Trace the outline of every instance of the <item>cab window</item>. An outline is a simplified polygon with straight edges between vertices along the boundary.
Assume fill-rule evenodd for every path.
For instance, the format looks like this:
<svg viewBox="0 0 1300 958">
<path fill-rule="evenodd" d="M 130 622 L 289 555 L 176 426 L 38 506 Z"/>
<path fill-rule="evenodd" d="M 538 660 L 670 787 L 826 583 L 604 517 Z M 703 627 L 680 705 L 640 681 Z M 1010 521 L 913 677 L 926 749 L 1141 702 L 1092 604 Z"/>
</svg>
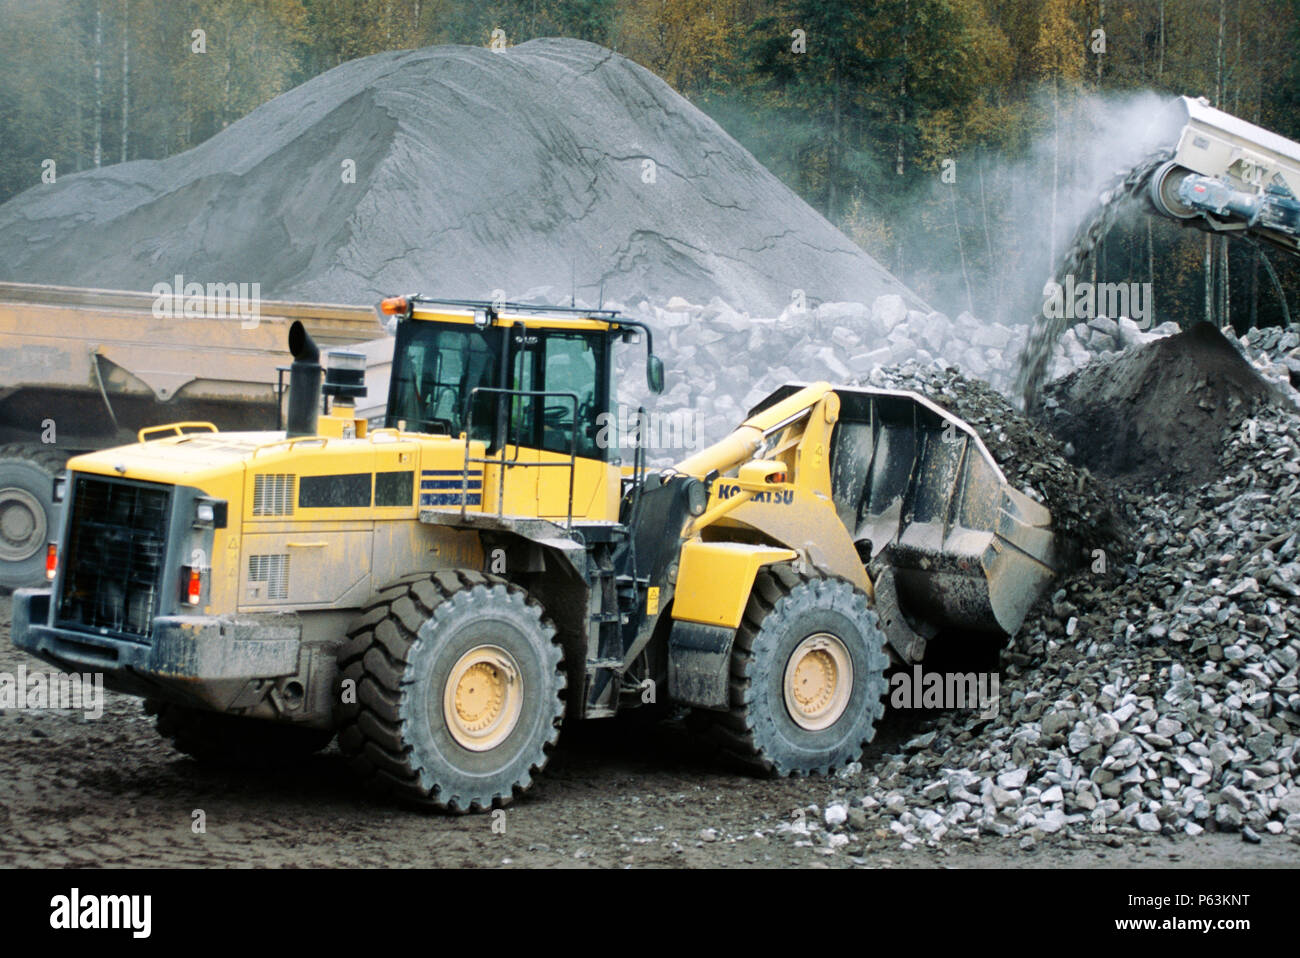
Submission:
<svg viewBox="0 0 1300 958">
<path fill-rule="evenodd" d="M 467 325 L 426 322 L 401 323 L 395 348 L 386 425 L 395 426 L 404 421 L 408 430 L 456 436 L 467 430 L 465 402 L 473 388 L 496 386 L 500 352 L 500 329 L 480 329 Z M 472 437 L 480 439 L 491 439 L 495 396 L 480 393 L 474 400 Z"/>
<path fill-rule="evenodd" d="M 509 437 L 523 445 L 563 454 L 569 453 L 576 435 L 576 456 L 605 460 L 608 450 L 599 448 L 597 441 L 599 415 L 608 411 L 608 393 L 605 337 L 597 333 L 516 328 L 513 332 L 512 389 L 570 393 L 576 397 L 577 407 L 569 396 L 513 397 Z"/>
</svg>

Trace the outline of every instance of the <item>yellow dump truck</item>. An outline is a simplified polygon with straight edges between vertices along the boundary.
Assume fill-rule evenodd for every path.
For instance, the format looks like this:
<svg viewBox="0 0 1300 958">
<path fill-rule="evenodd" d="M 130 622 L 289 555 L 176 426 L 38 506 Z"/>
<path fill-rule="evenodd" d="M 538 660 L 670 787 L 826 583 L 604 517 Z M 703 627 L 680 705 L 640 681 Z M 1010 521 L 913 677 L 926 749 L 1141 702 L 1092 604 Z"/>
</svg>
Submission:
<svg viewBox="0 0 1300 958">
<path fill-rule="evenodd" d="M 263 301 L 242 304 L 204 290 L 187 297 L 183 288 L 169 297 L 141 293 L 0 282 L 0 587 L 11 588 L 43 582 L 46 545 L 55 524 L 49 486 L 70 455 L 131 442 L 140 428 L 171 420 L 208 420 L 228 429 L 273 429 L 278 427 L 277 366 L 283 364 L 283 343 L 289 324 L 300 319 L 323 344 L 337 345 L 384 337 L 371 309 L 336 305 Z"/>
<path fill-rule="evenodd" d="M 888 663 L 917 661 L 937 628 L 1004 637 L 1015 631 L 1054 573 L 1054 548 L 1048 511 L 1011 487 L 971 427 L 914 393 L 793 383 L 765 399 L 733 433 L 668 470 L 649 471 L 639 448 L 628 463 L 605 442 L 601 416 L 611 411 L 614 349 L 644 347 L 650 390 L 663 390 L 664 371 L 647 326 L 614 313 L 400 297 L 383 302 L 396 327 L 385 425 L 376 429 L 356 414 L 365 357 L 352 350 L 321 352 L 300 322 L 290 327 L 291 383 L 285 431 L 229 432 L 193 422 L 143 430 L 136 443 L 73 458 L 58 486 L 65 516 L 49 555 L 49 586 L 15 593 L 13 642 L 62 668 L 103 672 L 110 687 L 140 696 L 179 749 L 201 759 L 274 761 L 324 747 L 334 736 L 359 776 L 408 800 L 462 812 L 504 804 L 531 784 L 558 738 L 561 723 L 669 702 L 709 714 L 726 746 L 771 774 L 825 773 L 859 757 L 882 715 Z"/>
</svg>

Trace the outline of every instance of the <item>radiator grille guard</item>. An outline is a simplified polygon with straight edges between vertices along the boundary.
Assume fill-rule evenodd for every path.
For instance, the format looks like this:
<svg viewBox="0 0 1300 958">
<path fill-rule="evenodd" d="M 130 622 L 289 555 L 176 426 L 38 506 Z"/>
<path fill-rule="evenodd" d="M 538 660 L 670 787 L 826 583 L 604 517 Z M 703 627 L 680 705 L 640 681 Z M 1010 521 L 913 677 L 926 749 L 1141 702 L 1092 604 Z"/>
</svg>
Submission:
<svg viewBox="0 0 1300 958">
<path fill-rule="evenodd" d="M 70 511 L 61 564 L 60 587 L 55 616 L 59 625 L 146 642 L 151 638 L 154 617 L 157 613 L 164 570 L 171 492 L 168 487 L 78 474 L 74 479 L 68 506 Z"/>
</svg>

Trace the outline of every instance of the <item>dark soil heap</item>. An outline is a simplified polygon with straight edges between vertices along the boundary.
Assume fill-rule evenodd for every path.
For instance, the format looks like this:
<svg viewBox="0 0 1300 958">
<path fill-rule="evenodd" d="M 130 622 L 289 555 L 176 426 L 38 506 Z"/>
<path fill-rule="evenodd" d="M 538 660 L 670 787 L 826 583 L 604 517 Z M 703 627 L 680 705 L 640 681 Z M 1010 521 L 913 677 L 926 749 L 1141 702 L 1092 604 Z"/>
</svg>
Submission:
<svg viewBox="0 0 1300 958">
<path fill-rule="evenodd" d="M 1073 459 L 1093 470 L 1110 476 L 1155 481 L 1167 487 L 1187 488 L 1218 478 L 1221 439 L 1225 426 L 1277 401 L 1276 394 L 1229 341 L 1211 324 L 1199 323 L 1184 332 L 1126 352 L 1108 361 L 1095 362 L 1045 388 L 1044 411 L 1053 434 L 1074 447 Z"/>
</svg>

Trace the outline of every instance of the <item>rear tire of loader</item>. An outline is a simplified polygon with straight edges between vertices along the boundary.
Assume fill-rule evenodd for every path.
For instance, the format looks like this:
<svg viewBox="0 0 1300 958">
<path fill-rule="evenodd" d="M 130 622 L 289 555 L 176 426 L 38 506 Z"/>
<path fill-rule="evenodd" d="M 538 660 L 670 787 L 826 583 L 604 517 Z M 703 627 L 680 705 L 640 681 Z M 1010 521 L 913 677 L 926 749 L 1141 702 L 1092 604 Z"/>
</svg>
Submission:
<svg viewBox="0 0 1300 958">
<path fill-rule="evenodd" d="M 37 445 L 16 444 L 0 447 L 0 587 L 8 590 L 45 584 L 45 555 L 47 543 L 56 538 L 55 519 L 57 508 L 53 501 L 53 479 L 63 468 L 68 456 L 63 452 Z"/>
<path fill-rule="evenodd" d="M 555 629 L 539 604 L 522 589 L 496 576 L 459 569 L 408 578 L 382 591 L 358 618 L 339 654 L 339 744 L 352 766 L 367 784 L 408 801 L 455 812 L 481 811 L 505 805 L 531 786 L 535 774 L 543 769 L 560 734 L 565 708 L 566 675 Z"/>
<path fill-rule="evenodd" d="M 717 714 L 714 735 L 724 748 L 767 773 L 782 776 L 816 774 L 826 775 L 860 757 L 884 711 L 883 699 L 887 689 L 885 637 L 865 594 L 843 579 L 797 573 L 791 566 L 777 566 L 758 575 L 732 650 L 729 712 Z"/>
<path fill-rule="evenodd" d="M 204 764 L 222 767 L 239 767 L 265 769 L 276 767 L 286 762 L 304 759 L 328 746 L 334 735 L 331 731 L 202 710 L 146 698 L 144 705 L 146 714 L 155 716 L 157 729 L 163 737 L 169 739 L 177 750 Z"/>
</svg>

